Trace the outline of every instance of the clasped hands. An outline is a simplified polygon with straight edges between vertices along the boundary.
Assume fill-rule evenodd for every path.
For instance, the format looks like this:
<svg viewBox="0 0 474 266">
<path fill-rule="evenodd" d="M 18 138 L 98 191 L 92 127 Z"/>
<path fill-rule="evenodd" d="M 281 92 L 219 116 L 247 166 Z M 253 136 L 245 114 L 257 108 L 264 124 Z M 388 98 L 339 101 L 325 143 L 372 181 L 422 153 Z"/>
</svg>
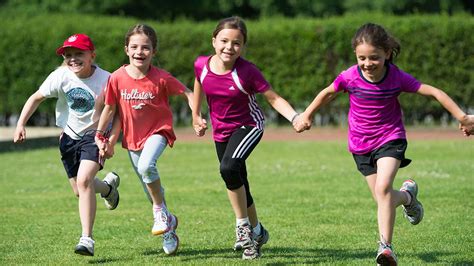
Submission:
<svg viewBox="0 0 474 266">
<path fill-rule="evenodd" d="M 114 154 L 114 145 L 111 144 L 108 138 L 103 135 L 99 132 L 97 132 L 95 136 L 95 142 L 99 149 L 99 156 L 106 159 L 112 158 Z"/>
<path fill-rule="evenodd" d="M 310 115 L 308 115 L 304 112 L 299 114 L 298 114 L 291 120 L 294 130 L 298 133 L 300 133 L 311 128 L 312 123 L 312 119 Z"/>
</svg>

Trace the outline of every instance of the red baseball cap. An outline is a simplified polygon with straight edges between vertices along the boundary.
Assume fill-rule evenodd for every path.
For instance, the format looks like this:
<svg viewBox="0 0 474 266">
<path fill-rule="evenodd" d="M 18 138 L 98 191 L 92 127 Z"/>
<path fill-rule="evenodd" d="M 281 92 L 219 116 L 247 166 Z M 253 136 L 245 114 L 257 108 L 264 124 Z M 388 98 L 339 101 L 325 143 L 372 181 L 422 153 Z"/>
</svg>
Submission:
<svg viewBox="0 0 474 266">
<path fill-rule="evenodd" d="M 92 51 L 96 50 L 91 40 L 87 35 L 83 34 L 74 34 L 64 41 L 63 45 L 56 50 L 57 55 L 61 55 L 64 53 L 64 49 L 68 47 L 71 47 L 76 48 L 82 50 L 88 50 Z"/>
</svg>

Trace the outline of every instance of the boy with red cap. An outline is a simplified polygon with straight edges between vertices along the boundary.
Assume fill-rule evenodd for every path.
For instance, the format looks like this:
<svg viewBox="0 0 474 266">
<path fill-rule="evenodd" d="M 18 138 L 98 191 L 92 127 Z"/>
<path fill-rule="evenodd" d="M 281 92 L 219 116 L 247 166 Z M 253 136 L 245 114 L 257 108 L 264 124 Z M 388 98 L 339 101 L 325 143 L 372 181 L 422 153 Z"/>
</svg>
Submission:
<svg viewBox="0 0 474 266">
<path fill-rule="evenodd" d="M 50 74 L 35 93 L 31 95 L 23 107 L 14 135 L 14 143 L 20 143 L 26 141 L 26 133 L 25 126 L 28 120 L 35 111 L 41 102 L 47 98 L 57 98 L 56 111 L 56 125 L 64 129 L 60 137 L 60 147 L 61 159 L 67 174 L 71 186 L 75 194 L 79 199 L 79 212 L 82 228 L 82 235 L 75 249 L 76 254 L 94 256 L 94 241 L 91 236 L 96 212 L 96 193 L 100 193 L 104 199 L 106 207 L 111 210 L 115 209 L 119 202 L 119 194 L 117 189 L 120 182 L 119 176 L 111 171 L 102 181 L 96 178 L 97 172 L 103 168 L 104 161 L 100 158 L 98 149 L 94 141 L 98 122 L 104 103 L 104 90 L 110 73 L 102 69 L 94 63 L 95 55 L 94 46 L 90 38 L 84 34 L 74 34 L 64 41 L 63 45 L 57 49 L 56 53 L 64 58 L 63 64 Z"/>
</svg>

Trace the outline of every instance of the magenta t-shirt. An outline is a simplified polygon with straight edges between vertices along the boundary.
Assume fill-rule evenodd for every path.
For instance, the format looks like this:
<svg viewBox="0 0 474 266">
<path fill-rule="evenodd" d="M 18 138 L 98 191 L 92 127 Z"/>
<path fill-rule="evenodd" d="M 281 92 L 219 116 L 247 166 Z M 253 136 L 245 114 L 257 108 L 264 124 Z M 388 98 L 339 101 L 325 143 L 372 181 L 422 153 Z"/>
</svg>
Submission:
<svg viewBox="0 0 474 266">
<path fill-rule="evenodd" d="M 231 72 L 221 75 L 212 72 L 208 64 L 211 56 L 199 56 L 194 63 L 195 76 L 200 83 L 207 98 L 213 131 L 214 140 L 218 142 L 226 142 L 234 131 L 241 126 L 254 126 L 263 130 L 264 122 L 264 116 L 256 101 L 255 94 L 264 92 L 270 89 L 270 85 L 265 79 L 257 67 L 248 61 L 242 58 L 237 59 Z"/>
<path fill-rule="evenodd" d="M 349 128 L 348 137 L 349 151 L 355 154 L 364 154 L 373 151 L 389 141 L 397 139 L 406 139 L 406 134 L 402 119 L 402 111 L 398 99 L 401 92 L 406 92 L 413 93 L 417 92 L 421 84 L 418 80 L 401 70 L 393 64 L 388 64 L 386 73 L 380 82 L 373 83 L 365 79 L 362 74 L 359 67 L 355 65 L 344 71 L 334 80 L 334 87 L 336 92 L 343 91 L 349 93 L 350 106 L 349 110 L 348 119 Z"/>
<path fill-rule="evenodd" d="M 262 129 L 265 120 L 262 111 L 258 105 L 254 95 L 257 93 L 262 93 L 270 89 L 270 85 L 265 79 L 260 71 L 255 65 L 240 57 L 235 61 L 234 68 L 231 72 L 220 75 L 212 72 L 209 66 L 209 61 L 212 56 L 199 56 L 194 63 L 194 72 L 198 81 L 200 82 L 206 97 L 210 113 L 214 140 L 220 142 L 226 142 L 234 131 L 241 126 L 253 126 Z"/>
</svg>

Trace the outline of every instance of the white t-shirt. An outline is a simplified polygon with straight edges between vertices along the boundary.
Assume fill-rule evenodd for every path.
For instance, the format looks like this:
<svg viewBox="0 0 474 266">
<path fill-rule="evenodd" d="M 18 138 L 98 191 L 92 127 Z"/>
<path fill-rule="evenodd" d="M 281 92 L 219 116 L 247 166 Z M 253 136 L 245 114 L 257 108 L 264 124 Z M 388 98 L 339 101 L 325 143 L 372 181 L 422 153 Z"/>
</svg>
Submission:
<svg viewBox="0 0 474 266">
<path fill-rule="evenodd" d="M 110 73 L 97 66 L 92 76 L 84 79 L 79 78 L 65 66 L 61 66 L 51 73 L 42 84 L 39 89 L 40 93 L 47 98 L 57 98 L 56 109 L 56 125 L 64 129 L 64 133 L 75 139 L 80 139 L 87 130 L 97 128 L 98 121 L 103 107 L 104 97 L 104 92 Z"/>
</svg>

